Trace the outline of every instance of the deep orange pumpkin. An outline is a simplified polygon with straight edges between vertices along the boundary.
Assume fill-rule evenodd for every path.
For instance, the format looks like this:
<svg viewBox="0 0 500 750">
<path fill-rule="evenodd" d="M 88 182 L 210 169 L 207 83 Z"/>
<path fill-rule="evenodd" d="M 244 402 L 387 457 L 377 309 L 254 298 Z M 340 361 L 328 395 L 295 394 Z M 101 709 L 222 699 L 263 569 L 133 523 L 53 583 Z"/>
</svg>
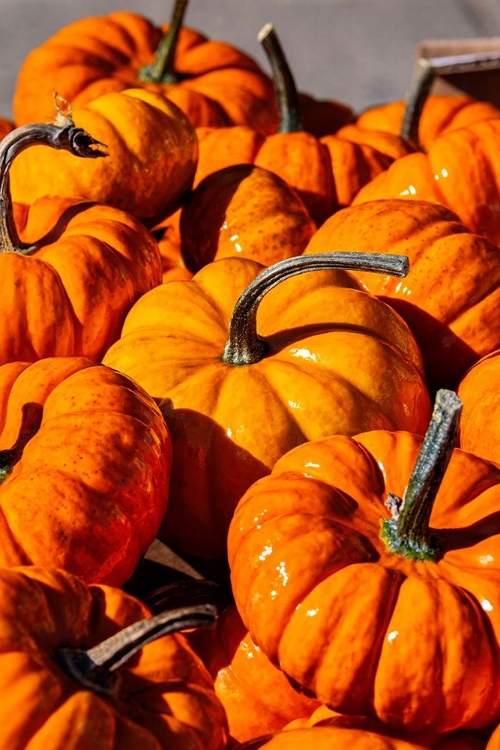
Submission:
<svg viewBox="0 0 500 750">
<path fill-rule="evenodd" d="M 280 733 L 252 741 L 240 746 L 241 750 L 258 750 L 262 748 L 266 750 L 331 750 L 335 747 L 335 750 L 426 750 L 425 746 L 385 736 L 360 729 L 353 729 L 334 727 L 314 727 L 305 729 L 288 730 Z"/>
<path fill-rule="evenodd" d="M 356 274 L 357 278 L 373 293 L 391 305 L 407 321 L 421 348 L 431 388 L 454 387 L 470 366 L 482 356 L 500 347 L 500 256 L 498 248 L 484 238 L 470 233 L 453 213 L 441 206 L 420 201 L 379 200 L 348 208 L 331 217 L 316 233 L 304 253 L 328 253 L 337 249 L 354 248 L 367 252 L 408 254 L 411 269 L 404 281 L 395 281 L 386 275 Z"/>
<path fill-rule="evenodd" d="M 500 406 L 500 351 L 496 351 L 482 359 L 466 373 L 458 388 L 458 393 L 463 403 L 463 414 L 460 426 L 460 446 L 464 449 L 500 465 L 500 422 L 498 410 Z"/>
<path fill-rule="evenodd" d="M 290 68 L 274 28 L 268 23 L 259 36 L 271 64 L 280 111 L 279 132 L 266 137 L 249 126 L 230 128 L 204 128 L 197 131 L 200 144 L 200 158 L 194 184 L 215 171 L 235 164 L 252 163 L 276 173 L 297 191 L 316 223 L 320 224 L 340 207 L 350 204 L 360 188 L 389 166 L 395 159 L 415 150 L 410 144 L 395 136 L 379 134 L 375 136 L 355 130 L 351 140 L 349 127 L 343 128 L 335 135 L 333 126 L 328 134 L 319 139 L 310 133 L 303 123 L 301 103 Z"/>
<path fill-rule="evenodd" d="M 23 567 L 13 570 L 0 569 L 0 627 L 2 634 L 2 651 L 0 655 L 0 743 L 3 750 L 90 750 L 221 750 L 225 747 L 227 732 L 224 712 L 214 693 L 209 675 L 182 635 L 175 634 L 178 629 L 210 622 L 214 618 L 206 607 L 175 611 L 154 619 L 142 603 L 120 590 L 104 586 L 87 586 L 78 578 L 62 571 L 37 567 Z M 156 641 L 148 643 L 145 637 L 154 635 Z M 123 664 L 118 660 L 120 645 Z M 134 644 L 140 650 L 134 656 Z"/>
<path fill-rule="evenodd" d="M 137 89 L 130 89 L 122 93 L 112 93 L 99 97 L 84 107 L 65 113 L 64 117 L 92 134 L 107 147 L 108 157 L 95 164 L 88 159 L 79 163 L 69 154 L 62 151 L 56 154 L 40 142 L 40 148 L 30 148 L 16 158 L 10 171 L 13 201 L 31 204 L 43 196 L 75 198 L 103 203 L 125 210 L 149 225 L 153 225 L 175 210 L 191 187 L 196 167 L 198 148 L 194 130 L 185 116 L 176 106 L 153 92 Z"/>
<path fill-rule="evenodd" d="M 174 463 L 169 505 L 160 538 L 193 555 L 224 557 L 228 524 L 238 500 L 252 481 L 268 473 L 277 459 L 289 448 L 310 438 L 335 433 L 351 433 L 372 425 L 423 430 L 431 407 L 422 376 L 420 353 L 405 324 L 390 308 L 362 290 L 351 275 L 335 270 L 286 278 L 307 268 L 333 268 L 336 255 L 318 259 L 293 258 L 266 269 L 251 260 L 223 259 L 205 266 L 191 281 L 165 283 L 142 297 L 129 313 L 120 339 L 107 353 L 102 361 L 135 378 L 155 399 L 170 398 L 174 407 L 167 417 L 174 443 Z"/>
<path fill-rule="evenodd" d="M 155 538 L 167 505 L 171 458 L 170 436 L 159 409 L 148 395 L 127 377 L 83 358 L 66 357 L 40 360 L 34 364 L 12 363 L 0 367 L 0 565 L 13 566 L 31 563 L 63 568 L 90 582 L 104 582 L 120 586 L 132 574 L 141 556 Z"/>
<path fill-rule="evenodd" d="M 56 91 L 78 108 L 86 106 L 100 96 L 142 86 L 171 100 L 183 110 L 193 125 L 224 125 L 249 123 L 263 132 L 273 132 L 276 116 L 271 81 L 250 57 L 226 43 L 209 40 L 197 31 L 180 27 L 188 0 L 177 0 L 174 5 L 171 25 L 156 26 L 141 15 L 125 11 L 113 12 L 105 16 L 82 19 L 64 27 L 27 56 L 19 72 L 14 99 L 14 119 L 18 125 L 45 119 L 49 115 L 52 92 Z"/>
<path fill-rule="evenodd" d="M 110 344 L 118 338 L 125 314 L 138 297 L 161 282 L 161 265 L 158 247 L 153 237 L 137 219 L 115 208 L 78 203 L 74 199 L 46 198 L 31 206 L 12 206 L 9 191 L 9 168 L 12 161 L 33 139 L 42 140 L 56 149 L 67 149 L 69 158 L 104 156 L 97 142 L 65 117 L 60 125 L 26 126 L 13 132 L 0 142 L 0 190 L 3 200 L 3 211 L 0 217 L 0 316 L 2 320 L 2 335 L 0 339 L 0 364 L 13 361 L 34 361 L 43 357 L 80 355 L 98 360 Z"/>
<path fill-rule="evenodd" d="M 241 743 L 266 733 L 278 732 L 293 718 L 310 715 L 319 703 L 301 694 L 292 687 L 284 674 L 273 665 L 255 644 L 240 618 L 235 607 L 231 605 L 222 614 L 215 629 L 192 632 L 187 638 L 213 677 L 215 690 L 227 714 L 230 736 Z"/>
<path fill-rule="evenodd" d="M 233 590 L 239 612 L 255 641 L 272 661 L 319 700 L 342 713 L 374 716 L 397 729 L 408 731 L 432 730 L 442 735 L 457 729 L 489 726 L 500 717 L 498 658 L 500 637 L 500 525 L 500 471 L 495 465 L 453 447 L 456 435 L 457 396 L 446 391 L 437 403 L 435 419 L 422 448 L 422 438 L 405 432 L 374 431 L 350 438 L 337 436 L 299 446 L 278 461 L 272 473 L 249 489 L 235 511 L 228 540 Z M 445 410 L 451 400 L 451 417 Z"/>
<path fill-rule="evenodd" d="M 470 231 L 484 236 L 494 244 L 500 244 L 500 222 L 498 208 L 500 197 L 500 161 L 496 157 L 495 145 L 500 137 L 500 117 L 480 121 L 441 136 L 430 144 L 427 154 L 421 153 L 411 154 L 396 161 L 383 173 L 362 188 L 352 203 L 359 204 L 375 200 L 395 198 L 411 201 L 424 200 L 443 205 L 455 212 Z"/>
</svg>

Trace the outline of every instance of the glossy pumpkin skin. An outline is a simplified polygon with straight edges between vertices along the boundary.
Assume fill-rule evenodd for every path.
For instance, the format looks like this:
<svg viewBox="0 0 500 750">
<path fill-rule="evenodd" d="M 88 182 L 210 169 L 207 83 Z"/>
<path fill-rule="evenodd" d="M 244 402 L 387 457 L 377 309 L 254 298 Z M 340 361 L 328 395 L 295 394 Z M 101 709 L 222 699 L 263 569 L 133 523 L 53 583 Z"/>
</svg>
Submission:
<svg viewBox="0 0 500 750">
<path fill-rule="evenodd" d="M 473 452 L 483 458 L 500 464 L 500 452 L 499 447 L 500 433 L 498 411 L 500 404 L 500 352 L 496 351 L 482 359 L 466 373 L 458 388 L 458 394 L 463 403 L 463 410 L 460 425 L 460 444 L 463 449 Z"/>
<path fill-rule="evenodd" d="M 421 348 L 431 388 L 455 386 L 468 368 L 482 356 L 500 347 L 500 271 L 498 248 L 483 238 L 471 233 L 458 221 L 458 217 L 444 207 L 419 201 L 379 200 L 345 209 L 329 219 L 314 236 L 304 254 L 335 251 L 349 247 L 361 252 L 407 254 L 410 260 L 410 272 L 403 281 L 380 274 L 357 273 L 357 278 L 373 293 L 391 305 L 408 323 Z"/>
<path fill-rule="evenodd" d="M 277 118 L 271 81 L 250 57 L 226 43 L 208 40 L 205 36 L 189 28 L 181 28 L 174 66 L 182 79 L 176 84 L 151 84 L 140 82 L 139 73 L 142 66 L 151 64 L 157 47 L 168 26 L 157 27 L 139 14 L 122 11 L 99 17 L 86 18 L 67 25 L 28 55 L 19 73 L 14 100 L 14 117 L 17 125 L 45 119 L 51 112 L 52 91 L 56 91 L 76 107 L 86 106 L 101 95 L 142 86 L 172 101 L 183 110 L 194 126 L 241 124 L 250 123 L 265 132 L 273 132 Z"/>
<path fill-rule="evenodd" d="M 135 218 L 113 207 L 81 204 L 72 205 L 74 201 L 51 198 L 29 207 L 17 207 L 18 229 L 23 240 L 36 246 L 36 251 L 30 255 L 8 252 L 0 253 L 0 306 L 3 330 L 0 339 L 0 364 L 16 361 L 34 361 L 43 357 L 62 356 L 82 356 L 99 360 L 112 342 L 118 339 L 125 315 L 137 298 L 161 282 L 161 263 L 158 247 L 150 232 Z"/>
<path fill-rule="evenodd" d="M 169 505 L 160 538 L 188 553 L 208 557 L 224 557 L 227 527 L 238 500 L 253 481 L 269 472 L 277 459 L 294 445 L 333 432 L 352 433 L 373 425 L 424 430 L 430 410 L 429 399 L 422 377 L 420 354 L 405 324 L 385 305 L 363 291 L 350 274 L 339 272 L 314 272 L 284 281 L 265 296 L 257 311 L 257 329 L 270 345 L 270 354 L 255 364 L 238 366 L 221 361 L 236 300 L 251 281 L 264 270 L 261 264 L 241 259 L 223 259 L 205 266 L 191 281 L 164 284 L 142 297 L 126 317 L 122 337 L 105 355 L 103 362 L 135 378 L 155 399 L 170 398 L 174 407 L 167 417 L 174 444 L 174 462 Z"/>
<path fill-rule="evenodd" d="M 0 486 L 1 529 L 0 564 L 4 566 L 34 564 L 63 568 L 89 582 L 121 585 L 130 577 L 143 554 L 154 539 L 167 505 L 171 457 L 170 437 L 161 412 L 149 396 L 127 377 L 83 358 L 69 357 L 43 359 L 34 364 L 12 363 L 0 367 L 0 450 L 10 450 L 19 436 L 23 405 L 38 404 L 44 408 L 40 427 L 25 446 L 21 457 Z"/>
<path fill-rule="evenodd" d="M 264 734 L 280 731 L 291 720 L 300 716 L 309 716 L 318 706 L 317 702 L 301 694 L 292 687 L 284 674 L 273 665 L 255 644 L 240 618 L 235 607 L 231 605 L 222 614 L 215 629 L 195 631 L 187 636 L 190 643 L 201 658 L 212 676 L 216 693 L 227 714 L 231 738 L 243 742 Z"/>
<path fill-rule="evenodd" d="M 175 210 L 191 186 L 195 171 L 198 151 L 195 132 L 184 114 L 174 105 L 155 93 L 138 89 L 131 89 L 125 92 L 106 94 L 94 100 L 85 107 L 75 108 L 72 114 L 76 125 L 85 129 L 107 146 L 108 158 L 97 160 L 78 160 L 66 152 L 55 152 L 45 146 L 27 149 L 17 157 L 11 168 L 11 193 L 14 201 L 30 204 L 47 195 L 88 200 L 107 204 L 130 213 L 149 225 L 153 225 Z"/>
<path fill-rule="evenodd" d="M 257 750 L 261 748 L 268 750 L 333 750 L 384 750 L 427 750 L 424 746 L 384 736 L 359 729 L 354 729 L 331 727 L 314 727 L 306 729 L 287 730 L 263 740 L 248 744 L 248 750 Z M 247 750 L 247 746 L 241 746 L 241 750 Z"/>
<path fill-rule="evenodd" d="M 334 135 L 329 134 L 319 139 L 304 129 L 298 132 L 278 133 L 265 137 L 250 127 L 197 129 L 200 151 L 195 183 L 217 170 L 232 165 L 248 163 L 270 170 L 287 182 L 297 191 L 316 223 L 320 224 L 329 216 L 343 206 L 350 205 L 361 188 L 390 166 L 394 160 L 412 152 L 414 148 L 396 136 L 379 134 L 375 137 L 368 133 L 360 132 L 347 126 Z"/>
<path fill-rule="evenodd" d="M 500 191 L 500 163 L 495 158 L 494 145 L 500 136 L 500 117 L 478 122 L 441 136 L 430 145 L 427 154 L 421 153 L 411 154 L 393 163 L 391 167 L 360 190 L 352 204 L 359 204 L 374 200 L 395 198 L 412 201 L 422 200 L 440 204 L 454 211 L 470 231 L 484 236 L 494 244 L 500 244 L 500 221 L 498 217 L 498 206 Z"/>
<path fill-rule="evenodd" d="M 478 101 L 470 97 L 461 95 L 455 96 L 429 95 L 423 108 L 419 126 L 419 141 L 424 150 L 427 150 L 438 136 L 483 120 L 500 117 L 500 110 L 489 102 Z M 359 116 L 355 125 L 362 130 L 385 132 L 400 135 L 405 107 L 405 101 L 397 101 L 368 109 Z"/>
<path fill-rule="evenodd" d="M 209 675 L 182 635 L 169 635 L 145 646 L 136 657 L 119 668 L 120 685 L 117 699 L 110 700 L 83 687 L 64 672 L 55 659 L 61 647 L 90 648 L 125 627 L 151 615 L 142 603 L 120 590 L 106 586 L 87 586 L 78 578 L 62 571 L 36 567 L 22 567 L 0 571 L 1 627 L 3 638 L 0 673 L 0 719 L 0 742 L 3 750 L 81 750 L 92 747 L 96 750 L 163 750 L 221 750 L 225 745 L 225 720 L 222 708 L 214 694 Z"/>
<path fill-rule="evenodd" d="M 202 181 L 186 200 L 180 215 L 180 244 L 182 259 L 187 268 L 194 273 L 210 262 L 228 257 L 239 257 L 254 260 L 267 266 L 282 260 L 302 254 L 317 228 L 306 207 L 295 190 L 273 172 L 255 166 L 240 164 L 215 172 Z"/>
<path fill-rule="evenodd" d="M 429 525 L 440 541 L 441 554 L 435 562 L 416 562 L 390 552 L 380 537 L 380 521 L 391 516 L 385 503 L 389 492 L 402 498 L 423 440 L 406 432 L 374 431 L 351 438 L 336 436 L 300 446 L 278 461 L 271 475 L 252 486 L 238 505 L 230 528 L 228 542 L 233 590 L 240 615 L 259 646 L 276 665 L 325 704 L 343 713 L 371 716 L 404 731 L 431 730 L 441 735 L 458 729 L 488 726 L 500 715 L 497 662 L 499 651 L 499 543 L 500 469 L 471 454 L 455 448 L 433 507 Z"/>
</svg>

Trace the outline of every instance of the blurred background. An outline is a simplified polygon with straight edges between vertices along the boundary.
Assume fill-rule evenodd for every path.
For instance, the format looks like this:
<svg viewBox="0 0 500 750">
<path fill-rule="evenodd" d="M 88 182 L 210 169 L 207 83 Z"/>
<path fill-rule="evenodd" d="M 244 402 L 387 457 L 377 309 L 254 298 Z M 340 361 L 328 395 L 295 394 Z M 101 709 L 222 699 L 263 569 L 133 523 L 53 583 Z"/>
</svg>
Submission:
<svg viewBox="0 0 500 750">
<path fill-rule="evenodd" d="M 412 74 L 416 43 L 423 39 L 476 38 L 486 36 L 500 36 L 500 0 L 191 0 L 186 16 L 186 24 L 210 36 L 235 44 L 259 60 L 268 69 L 257 41 L 257 33 L 265 23 L 272 22 L 280 36 L 300 89 L 321 98 L 330 98 L 344 101 L 359 111 L 371 105 L 403 96 Z M 2 30 L 0 49 L 0 115 L 11 118 L 11 103 L 17 74 L 24 58 L 30 50 L 44 41 L 62 26 L 82 17 L 107 14 L 113 10 L 133 10 L 158 23 L 168 21 L 171 7 L 169 0 L 12 0 L 0 0 Z"/>
</svg>

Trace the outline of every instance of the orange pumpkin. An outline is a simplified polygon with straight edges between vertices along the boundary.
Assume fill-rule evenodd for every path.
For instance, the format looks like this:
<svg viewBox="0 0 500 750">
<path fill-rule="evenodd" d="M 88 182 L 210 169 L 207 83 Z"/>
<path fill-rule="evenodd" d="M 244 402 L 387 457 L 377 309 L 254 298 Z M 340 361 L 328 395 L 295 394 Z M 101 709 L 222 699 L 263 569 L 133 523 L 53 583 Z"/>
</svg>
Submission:
<svg viewBox="0 0 500 750">
<path fill-rule="evenodd" d="M 343 128 L 335 135 L 329 134 L 319 139 L 313 135 L 303 126 L 300 96 L 297 91 L 293 76 L 274 28 L 269 24 L 262 29 L 259 36 L 271 64 L 280 111 L 279 132 L 266 137 L 249 126 L 230 128 L 202 128 L 197 131 L 200 144 L 200 157 L 194 184 L 215 171 L 235 164 L 252 163 L 276 173 L 296 190 L 316 223 L 320 224 L 343 205 L 349 205 L 362 186 L 370 181 L 397 158 L 413 151 L 413 147 L 396 136 L 379 134 L 374 136 L 356 131 L 354 137 L 349 139 L 350 128 Z"/>
<path fill-rule="evenodd" d="M 458 388 L 458 393 L 463 403 L 463 414 L 460 426 L 460 446 L 465 450 L 475 453 L 483 458 L 500 464 L 500 450 L 499 446 L 500 432 L 500 423 L 498 415 L 498 408 L 500 404 L 500 351 L 496 351 L 482 359 L 466 373 Z"/>
<path fill-rule="evenodd" d="M 150 397 L 127 377 L 83 358 L 66 357 L 41 360 L 31 365 L 20 362 L 0 366 L 0 537 L 0 566 L 13 566 L 31 563 L 66 569 L 88 582 L 104 582 L 120 586 L 132 574 L 141 556 L 155 538 L 167 504 L 171 457 L 171 441 L 161 413 Z"/>
<path fill-rule="evenodd" d="M 500 197 L 500 163 L 496 160 L 494 147 L 500 135 L 500 116 L 495 119 L 483 120 L 441 136 L 430 144 L 427 154 L 421 153 L 411 154 L 396 161 L 383 173 L 362 188 L 353 201 L 355 205 L 375 200 L 394 198 L 412 201 L 422 200 L 440 204 L 454 211 L 470 231 L 483 235 L 493 244 L 500 244 L 500 224 L 498 208 Z"/>
<path fill-rule="evenodd" d="M 180 213 L 178 240 L 183 263 L 194 274 L 210 262 L 227 257 L 239 257 L 254 260 L 266 266 L 302 254 L 317 228 L 306 207 L 294 189 L 275 173 L 260 167 L 242 164 L 216 171 L 202 181 L 187 199 Z M 170 249 L 177 236 L 173 234 L 167 240 Z"/>
<path fill-rule="evenodd" d="M 29 148 L 16 159 L 11 170 L 12 193 L 14 201 L 29 204 L 46 195 L 67 198 L 76 198 L 108 204 L 130 213 L 149 225 L 153 225 L 175 210 L 191 186 L 195 171 L 198 149 L 195 133 L 188 120 L 176 106 L 155 93 L 137 89 L 131 89 L 121 93 L 111 93 L 94 100 L 84 108 L 65 113 L 59 120 L 70 119 L 79 127 L 88 131 L 105 144 L 108 151 L 108 157 L 97 164 L 89 161 L 77 162 L 70 154 L 62 152 L 55 154 L 41 141 L 41 148 Z"/>
<path fill-rule="evenodd" d="M 251 741 L 238 746 L 238 750 L 258 750 L 262 748 L 266 750 L 331 750 L 335 747 L 335 750 L 426 750 L 425 746 L 359 729 L 354 729 L 334 727 L 314 727 L 310 728 L 290 730 Z"/>
<path fill-rule="evenodd" d="M 50 112 L 50 99 L 54 90 L 78 107 L 84 107 L 103 94 L 120 92 L 141 86 L 173 101 L 187 116 L 194 126 L 209 125 L 251 124 L 264 132 L 271 132 L 275 128 L 276 115 L 270 80 L 250 57 L 226 43 L 211 40 L 191 29 L 181 27 L 188 0 L 175 0 L 171 25 L 156 26 L 142 16 L 126 11 L 113 12 L 105 16 L 86 18 L 65 26 L 27 56 L 19 72 L 13 105 L 15 121 L 18 125 L 44 119 Z"/>
<path fill-rule="evenodd" d="M 484 101 L 479 101 L 471 97 L 462 95 L 451 96 L 439 95 L 430 95 L 426 99 L 418 124 L 418 141 L 424 150 L 428 150 L 436 138 L 447 133 L 483 120 L 500 117 L 500 110 L 491 103 Z M 407 102 L 401 100 L 370 108 L 359 115 L 356 121 L 356 126 L 362 130 L 385 132 L 400 136 Z"/>
<path fill-rule="evenodd" d="M 13 132 L 0 143 L 0 191 L 4 208 L 0 216 L 0 315 L 3 327 L 0 342 L 0 364 L 15 361 L 34 361 L 43 357 L 80 355 L 98 360 L 110 344 L 118 338 L 125 314 L 139 296 L 161 282 L 161 270 L 158 246 L 151 235 L 137 219 L 115 208 L 78 203 L 73 199 L 45 198 L 31 206 L 12 206 L 9 193 L 9 168 L 14 157 L 35 139 L 57 149 L 66 149 L 70 158 L 77 156 L 91 158 L 105 156 L 98 143 L 68 118 L 63 118 L 61 124 L 26 126 Z"/>
<path fill-rule="evenodd" d="M 214 620 L 212 608 L 199 607 L 169 612 L 154 618 L 142 603 L 120 590 L 104 586 L 86 586 L 80 579 L 65 572 L 37 567 L 22 567 L 14 570 L 0 569 L 0 627 L 2 634 L 2 652 L 0 656 L 0 743 L 3 750 L 48 750 L 89 750 L 221 750 L 225 747 L 227 732 L 224 713 L 213 691 L 209 675 L 178 630 L 184 628 L 210 624 Z"/>
<path fill-rule="evenodd" d="M 200 656 L 213 678 L 215 690 L 227 714 L 231 738 L 243 742 L 263 734 L 280 731 L 293 718 L 310 715 L 318 705 L 315 701 L 301 694 L 292 687 L 284 674 L 273 665 L 255 644 L 240 618 L 235 607 L 231 605 L 222 614 L 215 629 L 196 631 L 188 635 L 189 642 Z"/>
<path fill-rule="evenodd" d="M 163 284 L 141 298 L 128 315 L 121 339 L 106 353 L 103 362 L 135 378 L 155 399 L 170 398 L 174 407 L 167 417 L 173 438 L 174 462 L 169 505 L 160 538 L 190 554 L 208 557 L 224 557 L 227 528 L 237 501 L 252 482 L 269 472 L 276 460 L 293 446 L 305 440 L 337 432 L 349 434 L 372 426 L 423 430 L 431 407 L 423 380 L 420 353 L 405 324 L 390 308 L 362 290 L 351 275 L 337 270 L 315 275 L 304 271 L 344 267 L 356 254 L 296 257 L 267 268 L 250 260 L 224 259 L 205 266 L 192 280 Z M 375 259 L 373 268 L 384 268 L 386 272 L 405 273 L 391 264 L 379 266 Z"/>
<path fill-rule="evenodd" d="M 500 633 L 500 570 L 499 565 L 500 469 L 488 462 L 454 447 L 460 403 L 454 392 L 439 391 L 432 423 L 424 439 L 406 432 L 373 431 L 352 437 L 336 436 L 299 446 L 278 461 L 271 475 L 253 485 L 238 504 L 229 532 L 228 545 L 233 590 L 238 610 L 256 643 L 290 678 L 338 712 L 376 717 L 393 728 L 408 731 L 432 730 L 442 735 L 457 729 L 488 726 L 500 716 L 500 677 L 497 667 Z"/>
<path fill-rule="evenodd" d="M 404 281 L 394 281 L 385 274 L 356 274 L 357 278 L 370 291 L 391 305 L 408 323 L 421 348 L 431 389 L 456 385 L 468 368 L 482 356 L 500 347 L 500 258 L 498 248 L 483 238 L 470 233 L 449 210 L 441 206 L 420 201 L 380 200 L 345 209 L 329 219 L 312 238 L 304 253 L 328 253 L 338 248 L 354 247 L 360 251 L 409 254 L 410 270 Z"/>
</svg>

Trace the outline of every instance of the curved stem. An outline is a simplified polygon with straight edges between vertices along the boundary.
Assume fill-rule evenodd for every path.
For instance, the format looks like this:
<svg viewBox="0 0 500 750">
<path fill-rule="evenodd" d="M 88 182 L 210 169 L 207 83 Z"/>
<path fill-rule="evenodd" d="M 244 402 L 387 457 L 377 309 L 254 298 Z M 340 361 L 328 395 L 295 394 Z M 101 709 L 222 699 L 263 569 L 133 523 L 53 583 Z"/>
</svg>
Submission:
<svg viewBox="0 0 500 750">
<path fill-rule="evenodd" d="M 392 518 L 382 521 L 382 538 L 391 552 L 416 561 L 435 561 L 440 555 L 438 540 L 431 533 L 429 523 L 435 499 L 452 455 L 456 440 L 462 403 L 455 392 L 443 389 L 438 391 L 430 424 L 423 441 L 421 449 L 402 500 L 391 494 L 385 504 L 392 510 Z"/>
<path fill-rule="evenodd" d="M 246 289 L 237 300 L 230 323 L 229 336 L 222 357 L 223 362 L 234 366 L 254 364 L 264 358 L 269 352 L 269 344 L 257 334 L 256 323 L 258 307 L 265 294 L 283 281 L 293 276 L 311 271 L 335 269 L 384 273 L 400 277 L 406 276 L 409 270 L 409 262 L 407 256 L 346 252 L 336 252 L 314 255 L 299 256 L 278 262 L 261 273 Z"/>
<path fill-rule="evenodd" d="M 184 18 L 188 3 L 188 0 L 176 0 L 167 32 L 161 41 L 156 51 L 154 60 L 152 64 L 141 68 L 138 75 L 139 79 L 145 82 L 154 83 L 162 83 L 166 84 L 179 82 L 180 76 L 176 73 L 174 68 L 177 45 Z"/>
<path fill-rule="evenodd" d="M 43 145 L 59 150 L 64 150 L 76 156 L 87 158 L 99 158 L 109 155 L 102 149 L 106 146 L 93 138 L 84 130 L 75 126 L 69 111 L 63 112 L 60 105 L 60 98 L 56 101 L 57 115 L 54 124 L 36 124 L 26 125 L 16 129 L 2 139 L 0 143 L 0 252 L 16 252 L 24 254 L 33 250 L 33 246 L 28 246 L 20 240 L 14 221 L 10 190 L 9 169 L 15 157 L 24 150 L 35 145 Z"/>
<path fill-rule="evenodd" d="M 161 637 L 187 629 L 213 626 L 216 620 L 216 608 L 209 604 L 195 606 L 165 611 L 155 616 L 135 623 L 94 647 L 87 650 L 65 647 L 58 650 L 57 659 L 65 671 L 83 686 L 97 693 L 108 696 L 115 694 L 118 685 L 116 677 L 113 673 L 147 644 Z"/>
<path fill-rule="evenodd" d="M 26 445 L 34 436 L 40 427 L 43 413 L 43 407 L 39 404 L 30 402 L 23 405 L 22 410 L 21 425 L 17 439 L 12 448 L 0 451 L 0 484 L 3 483 L 21 457 Z"/>
<path fill-rule="evenodd" d="M 264 49 L 272 70 L 272 76 L 280 113 L 280 120 L 278 132 L 283 133 L 299 132 L 303 129 L 299 98 L 294 78 L 279 39 L 272 24 L 266 24 L 258 34 L 258 40 Z"/>
<path fill-rule="evenodd" d="M 420 59 L 418 62 L 416 71 L 405 98 L 405 107 L 401 129 L 401 138 L 417 145 L 419 144 L 418 133 L 421 115 L 436 76 L 436 70 L 428 60 Z"/>
</svg>

